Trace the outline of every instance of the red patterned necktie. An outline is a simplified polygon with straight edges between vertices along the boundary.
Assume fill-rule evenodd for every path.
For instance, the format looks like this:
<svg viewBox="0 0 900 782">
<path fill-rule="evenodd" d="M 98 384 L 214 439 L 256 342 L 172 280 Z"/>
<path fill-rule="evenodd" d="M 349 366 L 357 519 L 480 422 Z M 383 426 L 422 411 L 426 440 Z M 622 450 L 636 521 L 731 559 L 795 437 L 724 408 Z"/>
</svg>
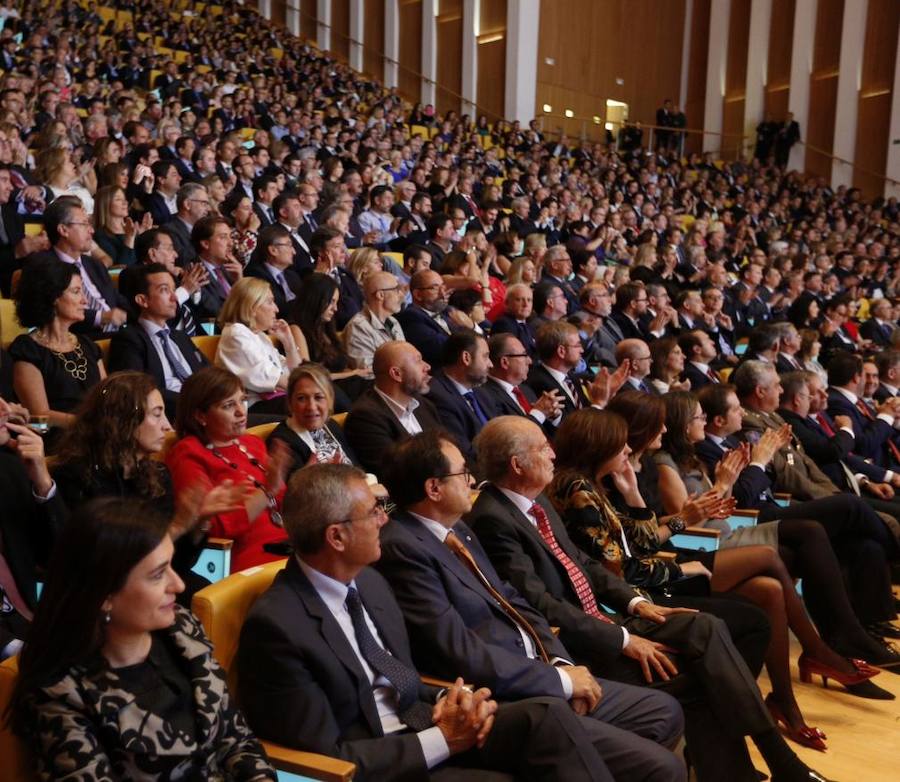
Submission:
<svg viewBox="0 0 900 782">
<path fill-rule="evenodd" d="M 835 434 L 835 432 L 828 422 L 824 415 L 821 412 L 816 415 L 816 419 L 822 428 L 829 437 L 833 437 Z"/>
<path fill-rule="evenodd" d="M 525 396 L 520 387 L 516 386 L 512 386 L 512 393 L 519 405 L 526 414 L 530 413 L 531 409 L 531 405 Z"/>
<path fill-rule="evenodd" d="M 546 512 L 537 502 L 531 506 L 530 512 L 537 522 L 537 528 L 540 535 L 558 561 L 563 565 L 585 613 L 608 623 L 614 623 L 604 613 L 599 610 L 592 588 L 582 570 L 561 548 L 553 532 Z"/>
</svg>

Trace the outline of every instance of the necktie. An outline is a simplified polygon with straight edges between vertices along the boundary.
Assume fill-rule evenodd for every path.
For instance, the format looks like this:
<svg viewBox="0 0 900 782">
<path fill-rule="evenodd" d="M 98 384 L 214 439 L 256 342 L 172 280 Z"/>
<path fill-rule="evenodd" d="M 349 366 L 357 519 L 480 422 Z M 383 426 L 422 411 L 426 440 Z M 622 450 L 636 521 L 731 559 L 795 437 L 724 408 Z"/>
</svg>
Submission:
<svg viewBox="0 0 900 782">
<path fill-rule="evenodd" d="M 719 384 L 720 380 L 718 375 L 712 368 L 708 368 L 706 373 L 711 382 L 715 384 Z"/>
<path fill-rule="evenodd" d="M 215 264 L 214 270 L 214 274 L 216 278 L 223 290 L 226 297 L 230 293 L 231 287 L 221 266 Z"/>
<path fill-rule="evenodd" d="M 191 337 L 198 335 L 196 324 L 190 307 L 185 303 L 179 306 L 178 315 L 180 322 L 181 330 Z"/>
<path fill-rule="evenodd" d="M 474 413 L 479 422 L 482 426 L 487 423 L 488 419 L 480 405 L 474 391 L 470 390 L 463 395 Z"/>
<path fill-rule="evenodd" d="M 295 297 L 295 295 L 289 286 L 283 273 L 284 272 L 279 272 L 276 277 L 277 281 L 281 287 L 285 294 L 286 299 L 288 302 L 292 301 Z"/>
<path fill-rule="evenodd" d="M 311 213 L 307 213 L 305 216 L 305 220 L 308 225 L 310 230 L 314 232 L 317 228 L 317 224 Z"/>
<path fill-rule="evenodd" d="M 821 427 L 829 437 L 833 437 L 835 433 L 834 429 L 830 425 L 822 412 L 816 414 L 816 419 Z"/>
<path fill-rule="evenodd" d="M 528 401 L 523 392 L 519 386 L 512 386 L 512 393 L 519 405 L 526 414 L 530 413 L 531 409 L 531 405 Z"/>
<path fill-rule="evenodd" d="M 441 313 L 435 313 L 431 315 L 433 320 L 442 330 L 448 334 L 452 333 L 449 326 L 443 317 Z"/>
<path fill-rule="evenodd" d="M 535 502 L 531 507 L 530 512 L 537 522 L 537 528 L 540 535 L 558 562 L 564 567 L 585 613 L 608 623 L 613 622 L 599 610 L 592 588 L 580 567 L 562 550 L 552 530 L 549 519 L 544 508 Z"/>
<path fill-rule="evenodd" d="M 576 391 L 576 387 L 574 382 L 571 378 L 567 376 L 564 381 L 565 386 L 569 395 L 573 401 L 576 407 L 580 407 L 579 399 Z"/>
<path fill-rule="evenodd" d="M 528 635 L 534 644 L 536 652 L 543 661 L 549 663 L 550 659 L 536 630 L 521 614 L 516 608 L 512 606 L 500 592 L 492 585 L 458 535 L 451 529 L 443 542 L 471 573 L 477 578 L 508 617 L 521 631 Z"/>
<path fill-rule="evenodd" d="M 639 379 L 638 384 L 638 390 L 639 390 L 645 393 L 650 393 L 650 391 L 648 387 L 644 381 Z"/>
<path fill-rule="evenodd" d="M 876 417 L 866 403 L 862 399 L 858 399 L 856 403 L 857 408 L 865 418 L 872 421 L 876 420 Z M 886 443 L 894 461 L 900 463 L 900 448 L 894 443 L 892 439 L 888 439 Z"/>
<path fill-rule="evenodd" d="M 82 279 L 82 289 L 88 304 L 88 309 L 96 311 L 104 312 L 110 309 L 108 305 L 102 297 L 93 282 L 89 277 L 85 269 L 82 261 L 78 259 L 76 264 Z"/>
<path fill-rule="evenodd" d="M 525 322 L 517 322 L 517 335 L 520 341 L 525 348 L 527 352 L 531 353 L 533 349 L 533 339 L 529 328 Z"/>
<path fill-rule="evenodd" d="M 177 358 L 169 337 L 169 330 L 165 328 L 159 330 L 157 333 L 163 349 L 163 352 L 174 376 L 182 383 L 186 381 L 189 375 L 184 369 L 181 363 Z"/>
<path fill-rule="evenodd" d="M 345 604 L 348 609 L 360 651 L 368 664 L 378 673 L 386 678 L 397 691 L 399 704 L 398 712 L 401 719 L 406 725 L 415 731 L 420 731 L 432 726 L 431 709 L 418 698 L 419 678 L 415 670 L 393 656 L 380 645 L 371 633 L 365 620 L 361 599 L 355 587 L 349 587 Z"/>
</svg>

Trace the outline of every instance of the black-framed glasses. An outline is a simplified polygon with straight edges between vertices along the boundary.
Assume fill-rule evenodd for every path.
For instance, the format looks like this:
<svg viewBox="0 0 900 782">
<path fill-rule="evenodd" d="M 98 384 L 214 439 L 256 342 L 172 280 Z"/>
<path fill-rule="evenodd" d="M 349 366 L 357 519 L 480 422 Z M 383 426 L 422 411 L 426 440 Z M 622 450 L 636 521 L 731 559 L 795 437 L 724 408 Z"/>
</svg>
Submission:
<svg viewBox="0 0 900 782">
<path fill-rule="evenodd" d="M 400 286 L 398 283 L 398 285 L 391 287 L 387 288 L 377 289 L 376 292 L 392 292 L 400 290 Z"/>
<path fill-rule="evenodd" d="M 465 476 L 467 483 L 471 481 L 473 474 L 467 469 L 463 469 L 462 471 L 454 472 L 441 475 L 434 477 L 440 480 L 444 480 L 450 478 L 458 476 Z"/>
<path fill-rule="evenodd" d="M 375 502 L 371 510 L 365 516 L 341 520 L 333 523 L 342 524 L 348 524 L 357 521 L 366 521 L 381 515 L 390 515 L 396 508 L 396 504 L 391 501 L 386 495 L 381 497 L 376 497 Z"/>
<path fill-rule="evenodd" d="M 521 353 L 517 353 L 505 354 L 500 357 L 513 358 L 526 358 L 530 355 L 526 352 Z"/>
</svg>

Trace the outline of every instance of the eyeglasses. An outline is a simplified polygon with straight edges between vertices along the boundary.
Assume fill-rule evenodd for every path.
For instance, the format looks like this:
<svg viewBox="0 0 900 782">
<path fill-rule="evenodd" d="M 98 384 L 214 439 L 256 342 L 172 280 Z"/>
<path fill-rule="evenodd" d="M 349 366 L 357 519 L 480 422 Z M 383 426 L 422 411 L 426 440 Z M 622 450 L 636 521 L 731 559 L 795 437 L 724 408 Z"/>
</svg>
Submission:
<svg viewBox="0 0 900 782">
<path fill-rule="evenodd" d="M 388 288 L 376 289 L 376 292 L 392 292 L 400 290 L 400 285 L 398 285 Z"/>
<path fill-rule="evenodd" d="M 351 518 L 339 521 L 333 523 L 342 524 L 352 523 L 356 521 L 367 521 L 382 515 L 390 515 L 396 508 L 396 504 L 391 501 L 389 497 L 384 496 L 375 498 L 375 503 L 371 510 L 363 517 Z"/>
<path fill-rule="evenodd" d="M 269 246 L 276 247 L 284 248 L 288 247 L 292 247 L 292 243 L 290 242 L 274 242 Z"/>
<path fill-rule="evenodd" d="M 86 226 L 90 227 L 92 223 L 85 221 L 71 221 L 63 224 L 67 225 L 82 226 Z"/>
<path fill-rule="evenodd" d="M 530 355 L 526 352 L 522 352 L 524 353 L 505 354 L 499 358 L 507 357 L 505 358 L 526 358 Z"/>
<path fill-rule="evenodd" d="M 195 203 L 198 203 L 203 204 L 208 206 L 210 205 L 210 201 L 209 200 L 197 199 L 193 198 L 189 198 L 185 200 Z"/>
<path fill-rule="evenodd" d="M 449 473 L 443 475 L 433 476 L 437 479 L 442 480 L 450 478 L 457 476 L 465 476 L 466 481 L 468 484 L 473 476 L 471 472 L 467 469 L 463 469 L 462 471 Z"/>
<path fill-rule="evenodd" d="M 638 361 L 649 360 L 653 359 L 651 355 L 645 355 L 647 356 L 638 357 L 634 357 L 631 359 L 632 363 Z"/>
<path fill-rule="evenodd" d="M 707 414 L 705 413 L 700 413 L 702 414 L 692 416 L 691 420 L 694 421 L 698 420 L 705 421 L 707 420 Z"/>
</svg>

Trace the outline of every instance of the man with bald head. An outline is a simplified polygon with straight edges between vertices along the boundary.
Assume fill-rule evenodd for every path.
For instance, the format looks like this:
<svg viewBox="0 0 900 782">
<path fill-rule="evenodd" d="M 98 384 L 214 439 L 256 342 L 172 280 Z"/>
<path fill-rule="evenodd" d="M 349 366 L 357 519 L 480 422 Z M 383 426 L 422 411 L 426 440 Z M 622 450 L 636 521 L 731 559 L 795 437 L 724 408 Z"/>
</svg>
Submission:
<svg viewBox="0 0 900 782">
<path fill-rule="evenodd" d="M 652 362 L 650 351 L 647 343 L 640 339 L 633 338 L 624 340 L 616 346 L 615 355 L 617 363 L 621 365 L 626 358 L 630 360 L 628 377 L 621 390 L 637 390 L 652 394 L 651 386 L 644 379 L 649 375 Z"/>
<path fill-rule="evenodd" d="M 505 298 L 505 309 L 504 314 L 495 320 L 491 332 L 493 334 L 509 333 L 513 335 L 521 342 L 529 356 L 533 358 L 536 356 L 536 343 L 534 329 L 528 321 L 533 313 L 533 292 L 531 286 L 524 283 L 515 283 L 508 287 Z"/>
<path fill-rule="evenodd" d="M 357 368 L 371 368 L 376 348 L 390 341 L 403 341 L 405 337 L 402 329 L 394 316 L 401 309 L 404 293 L 397 278 L 389 272 L 377 272 L 367 276 L 363 283 L 364 301 L 363 309 L 351 318 L 343 333 L 345 349 L 353 366 Z"/>
<path fill-rule="evenodd" d="M 430 368 L 417 348 L 405 341 L 391 341 L 383 344 L 375 350 L 372 365 L 374 385 L 361 394 L 352 407 L 344 426 L 344 431 L 361 464 L 367 471 L 377 474 L 381 471 L 385 452 L 392 443 L 404 440 L 416 433 L 441 427 L 439 416 L 433 404 L 423 396 L 430 388 L 431 379 Z"/>
</svg>

